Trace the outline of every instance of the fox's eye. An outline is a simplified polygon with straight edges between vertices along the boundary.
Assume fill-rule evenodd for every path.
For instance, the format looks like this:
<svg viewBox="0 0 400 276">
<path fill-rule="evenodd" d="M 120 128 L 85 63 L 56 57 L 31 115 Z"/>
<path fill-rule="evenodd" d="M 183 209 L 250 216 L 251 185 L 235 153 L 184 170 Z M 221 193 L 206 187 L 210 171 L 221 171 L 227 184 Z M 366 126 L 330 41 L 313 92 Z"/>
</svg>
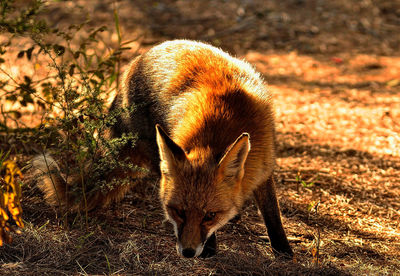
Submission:
<svg viewBox="0 0 400 276">
<path fill-rule="evenodd" d="M 207 212 L 203 219 L 203 222 L 208 222 L 213 221 L 216 215 L 216 213 L 214 212 Z"/>
<path fill-rule="evenodd" d="M 185 219 L 185 211 L 183 210 L 171 207 L 170 208 L 174 214 L 183 220 Z"/>
<path fill-rule="evenodd" d="M 184 219 L 185 217 L 185 211 L 183 210 L 176 210 L 177 215 L 181 218 Z"/>
</svg>

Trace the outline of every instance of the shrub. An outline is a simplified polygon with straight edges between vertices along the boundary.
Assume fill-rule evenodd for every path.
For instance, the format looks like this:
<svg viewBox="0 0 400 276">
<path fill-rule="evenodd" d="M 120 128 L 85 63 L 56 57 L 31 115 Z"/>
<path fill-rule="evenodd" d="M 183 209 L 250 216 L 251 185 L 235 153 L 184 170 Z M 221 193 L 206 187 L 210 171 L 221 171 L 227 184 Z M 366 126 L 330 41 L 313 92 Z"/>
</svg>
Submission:
<svg viewBox="0 0 400 276">
<path fill-rule="evenodd" d="M 16 79 L 3 65 L 0 70 L 7 77 L 0 80 L 0 101 L 9 103 L 11 108 L 6 109 L 2 107 L 0 117 L 0 132 L 6 136 L 13 136 L 14 141 L 38 149 L 42 153 L 50 151 L 56 157 L 67 181 L 73 175 L 80 175 L 82 185 L 74 187 L 74 192 L 84 196 L 95 189 L 107 190 L 117 185 L 124 185 L 127 181 L 123 179 L 115 179 L 106 182 L 102 177 L 117 167 L 129 171 L 141 169 L 117 157 L 124 146 L 134 146 L 137 136 L 133 133 L 126 133 L 116 139 L 108 137 L 109 130 L 121 112 L 130 112 L 130 110 L 116 110 L 108 114 L 106 104 L 111 92 L 118 89 L 121 55 L 130 48 L 125 46 L 130 42 L 122 42 L 118 17 L 118 13 L 114 10 L 115 28 L 118 39 L 118 45 L 112 49 L 108 48 L 98 49 L 98 45 L 101 41 L 101 35 L 107 28 L 103 26 L 88 30 L 87 22 L 78 25 L 72 24 L 62 29 L 51 27 L 44 19 L 40 19 L 41 12 L 44 8 L 44 1 L 37 0 L 18 8 L 15 1 L 5 0 L 0 3 L 0 30 L 8 39 L 0 45 L 0 63 L 4 64 L 10 59 L 10 54 L 18 39 L 25 38 L 27 46 L 16 54 L 15 60 L 25 60 L 33 69 L 31 75 L 25 75 L 20 79 Z M 23 115 L 21 110 L 32 106 L 36 111 L 40 110 L 40 118 L 35 126 L 25 126 L 19 120 Z M 48 75 L 38 78 L 36 69 L 45 67 Z"/>
</svg>

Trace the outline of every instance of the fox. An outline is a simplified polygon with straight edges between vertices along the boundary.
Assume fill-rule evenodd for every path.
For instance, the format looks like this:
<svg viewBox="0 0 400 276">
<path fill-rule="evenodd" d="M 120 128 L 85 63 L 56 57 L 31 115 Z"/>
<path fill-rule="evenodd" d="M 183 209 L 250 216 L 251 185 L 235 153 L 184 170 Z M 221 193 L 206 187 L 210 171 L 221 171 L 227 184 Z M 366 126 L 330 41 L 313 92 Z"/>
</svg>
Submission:
<svg viewBox="0 0 400 276">
<path fill-rule="evenodd" d="M 216 231 L 238 215 L 247 200 L 254 197 L 265 223 L 273 252 L 276 256 L 294 257 L 283 226 L 276 192 L 274 171 L 276 155 L 276 138 L 272 97 L 263 78 L 248 62 L 234 57 L 218 48 L 202 42 L 189 40 L 171 40 L 157 45 L 132 60 L 123 75 L 122 84 L 108 111 L 135 106 L 132 112 L 119 115 L 110 132 L 112 137 L 119 137 L 127 132 L 137 133 L 138 139 L 135 146 L 122 151 L 121 158 L 128 157 L 131 162 L 157 174 L 159 178 L 159 197 L 165 217 L 173 226 L 178 254 L 184 258 L 211 257 L 217 253 Z M 36 158 L 33 162 L 37 170 L 50 172 L 44 178 L 40 187 L 51 204 L 55 204 L 57 195 L 61 195 L 61 203 L 71 201 L 65 193 L 67 182 L 60 177 L 58 165 L 49 155 Z M 135 184 L 122 187 L 117 187 L 108 194 L 95 194 L 86 200 L 91 208 L 98 206 L 105 207 L 111 202 L 121 199 Z M 147 174 L 142 171 L 132 176 L 132 179 L 144 178 Z M 56 179 L 56 185 L 50 183 L 49 177 Z M 117 171 L 113 175 L 125 176 Z M 82 208 L 81 202 L 75 208 Z"/>
</svg>

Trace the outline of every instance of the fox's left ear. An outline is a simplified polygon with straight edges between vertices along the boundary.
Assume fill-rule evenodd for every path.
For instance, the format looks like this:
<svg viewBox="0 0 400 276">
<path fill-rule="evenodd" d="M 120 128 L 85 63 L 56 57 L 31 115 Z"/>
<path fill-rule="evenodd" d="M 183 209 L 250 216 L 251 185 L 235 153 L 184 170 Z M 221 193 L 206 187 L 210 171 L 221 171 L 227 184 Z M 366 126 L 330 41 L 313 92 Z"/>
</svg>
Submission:
<svg viewBox="0 0 400 276">
<path fill-rule="evenodd" d="M 236 182 L 242 179 L 244 172 L 244 165 L 247 158 L 248 152 L 250 151 L 250 147 L 249 134 L 247 133 L 242 133 L 236 140 L 236 141 L 229 146 L 225 154 L 221 159 L 218 164 L 218 169 L 220 173 L 222 173 L 225 180 L 230 181 Z"/>
<path fill-rule="evenodd" d="M 180 162 L 185 161 L 186 157 L 185 153 L 182 148 L 175 143 L 166 133 L 161 127 L 158 123 L 156 126 L 156 138 L 160 156 L 161 162 L 161 171 L 165 173 L 170 171 L 173 168 Z"/>
</svg>

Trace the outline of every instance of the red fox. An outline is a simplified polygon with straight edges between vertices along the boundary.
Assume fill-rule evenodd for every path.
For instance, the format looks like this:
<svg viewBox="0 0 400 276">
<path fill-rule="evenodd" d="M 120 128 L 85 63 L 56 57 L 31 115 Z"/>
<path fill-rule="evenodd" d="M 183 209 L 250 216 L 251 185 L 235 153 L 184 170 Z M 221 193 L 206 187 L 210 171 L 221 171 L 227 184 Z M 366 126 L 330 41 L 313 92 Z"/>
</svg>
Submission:
<svg viewBox="0 0 400 276">
<path fill-rule="evenodd" d="M 123 107 L 136 106 L 132 114 L 120 117 L 112 130 L 112 136 L 117 137 L 128 131 L 138 133 L 138 141 L 135 148 L 124 151 L 124 157 L 129 156 L 134 163 L 157 172 L 161 175 L 159 194 L 166 218 L 173 224 L 176 237 L 178 254 L 184 257 L 208 257 L 216 254 L 216 239 L 215 232 L 238 214 L 244 202 L 253 195 L 264 219 L 274 253 L 292 257 L 293 253 L 289 244 L 281 222 L 279 206 L 276 196 L 273 173 L 275 162 L 275 140 L 274 117 L 270 95 L 260 75 L 246 62 L 232 57 L 219 49 L 204 43 L 186 40 L 175 40 L 162 43 L 132 61 L 123 78 L 123 86 L 112 103 L 110 110 Z M 115 189 L 111 194 L 93 196 L 91 206 L 99 205 L 103 206 L 112 200 L 120 198 L 127 192 L 128 188 Z M 64 191 L 62 187 L 42 185 L 48 199 L 55 201 L 56 190 Z M 34 166 L 43 170 L 43 158 L 36 158 Z"/>
</svg>

